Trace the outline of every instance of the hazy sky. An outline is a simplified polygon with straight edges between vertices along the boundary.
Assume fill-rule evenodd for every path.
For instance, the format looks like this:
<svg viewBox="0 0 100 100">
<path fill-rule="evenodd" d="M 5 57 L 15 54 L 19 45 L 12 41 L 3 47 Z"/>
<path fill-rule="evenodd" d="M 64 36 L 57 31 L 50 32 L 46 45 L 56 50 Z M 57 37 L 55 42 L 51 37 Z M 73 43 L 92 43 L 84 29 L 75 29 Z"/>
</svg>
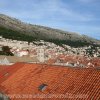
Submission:
<svg viewBox="0 0 100 100">
<path fill-rule="evenodd" d="M 17 18 L 21 20 L 29 23 L 36 24 L 53 27 L 53 28 L 57 28 L 69 31 L 72 31 L 80 33 L 89 35 L 90 36 L 94 37 L 98 39 L 100 39 L 100 0 L 0 0 L 0 13 L 4 14 Z"/>
</svg>

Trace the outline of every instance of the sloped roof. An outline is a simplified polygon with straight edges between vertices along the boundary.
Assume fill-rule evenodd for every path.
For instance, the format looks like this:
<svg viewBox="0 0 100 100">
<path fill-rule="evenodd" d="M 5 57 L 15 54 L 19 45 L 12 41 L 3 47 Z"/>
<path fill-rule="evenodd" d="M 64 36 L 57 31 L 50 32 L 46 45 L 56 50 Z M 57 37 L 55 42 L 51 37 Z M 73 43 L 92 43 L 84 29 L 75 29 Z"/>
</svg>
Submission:
<svg viewBox="0 0 100 100">
<path fill-rule="evenodd" d="M 2 72 L 2 70 L 6 69 L 8 66 L 7 65 L 3 66 L 5 65 L 0 65 L 0 72 Z"/>
<path fill-rule="evenodd" d="M 16 63 L 16 64 L 9 66 L 0 66 L 1 67 L 0 74 L 0 83 L 9 78 L 11 75 L 24 66 L 24 63 Z M 19 67 L 19 65 L 20 65 L 20 66 Z M 4 68 L 3 69 L 3 67 L 4 67 Z M 6 75 L 7 74 L 9 75 Z"/>
<path fill-rule="evenodd" d="M 85 66 L 84 67 L 88 68 L 86 67 L 91 68 L 99 68 L 100 70 L 100 58 L 99 57 L 93 58 L 95 57 L 91 58 L 86 57 L 82 56 L 70 55 L 65 56 L 67 55 L 58 55 L 60 56 L 49 59 L 46 63 L 51 64 L 57 63 L 58 62 L 63 63 L 63 64 L 68 62 L 71 63 L 75 63 L 79 62 L 80 66 L 81 64 Z M 88 63 L 91 63 L 93 65 L 88 65 Z M 78 66 L 77 65 L 77 67 L 78 67 Z"/>
<path fill-rule="evenodd" d="M 58 99 L 65 100 L 70 100 L 70 98 L 73 98 L 73 100 L 92 100 L 90 99 L 96 100 L 100 100 L 100 70 L 88 68 L 89 69 L 83 68 L 74 68 L 59 66 L 54 66 L 42 64 L 25 64 L 17 63 L 19 64 L 15 64 L 10 70 L 9 68 L 9 72 L 5 70 L 6 72 L 10 73 L 8 77 L 6 76 L 7 78 L 2 74 L 2 78 L 0 78 L 0 90 L 6 94 L 16 94 L 16 96 L 23 96 L 23 94 L 27 96 L 31 95 L 33 98 L 29 97 L 31 98 L 26 99 L 27 97 L 22 100 L 32 100 L 35 98 L 34 100 L 40 100 L 42 99 L 35 99 L 41 96 L 43 97 L 43 100 L 47 100 L 47 96 L 53 98 L 50 100 L 60 100 Z M 46 87 L 44 91 L 41 91 L 37 88 L 43 84 L 46 84 Z M 19 100 L 15 98 L 13 99 L 11 98 L 11 100 L 17 100 Z M 34 97 L 35 95 L 37 97 Z M 21 100 L 23 99 L 21 97 Z M 63 98 L 60 97 L 62 96 Z M 1 72 L 3 73 L 5 72 Z"/>
</svg>

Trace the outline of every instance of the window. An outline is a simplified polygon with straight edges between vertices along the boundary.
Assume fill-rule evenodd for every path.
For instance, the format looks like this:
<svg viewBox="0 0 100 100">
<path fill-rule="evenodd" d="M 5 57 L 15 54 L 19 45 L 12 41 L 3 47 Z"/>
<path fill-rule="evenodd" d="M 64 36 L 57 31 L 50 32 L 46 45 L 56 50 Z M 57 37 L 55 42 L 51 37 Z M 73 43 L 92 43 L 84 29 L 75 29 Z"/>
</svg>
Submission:
<svg viewBox="0 0 100 100">
<path fill-rule="evenodd" d="M 38 88 L 40 91 L 44 91 L 47 87 L 49 85 L 45 84 L 41 84 Z"/>
</svg>

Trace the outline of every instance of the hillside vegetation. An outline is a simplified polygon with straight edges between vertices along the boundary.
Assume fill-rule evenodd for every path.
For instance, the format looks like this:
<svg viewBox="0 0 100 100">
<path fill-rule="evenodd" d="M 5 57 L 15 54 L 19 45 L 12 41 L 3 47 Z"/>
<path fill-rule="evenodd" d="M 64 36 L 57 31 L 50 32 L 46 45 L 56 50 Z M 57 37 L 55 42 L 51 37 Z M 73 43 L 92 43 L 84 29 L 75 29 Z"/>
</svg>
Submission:
<svg viewBox="0 0 100 100">
<path fill-rule="evenodd" d="M 89 37 L 84 35 L 80 35 L 76 33 L 61 31 L 63 30 L 54 29 L 47 27 L 37 25 L 33 25 L 22 22 L 20 20 L 6 16 L 7 15 L 0 14 L 0 35 L 4 37 L 5 38 L 14 39 L 18 40 L 31 42 L 35 40 L 42 40 L 40 39 L 47 41 L 52 42 L 59 45 L 65 44 L 76 47 L 88 45 L 100 45 L 100 41 Z"/>
</svg>

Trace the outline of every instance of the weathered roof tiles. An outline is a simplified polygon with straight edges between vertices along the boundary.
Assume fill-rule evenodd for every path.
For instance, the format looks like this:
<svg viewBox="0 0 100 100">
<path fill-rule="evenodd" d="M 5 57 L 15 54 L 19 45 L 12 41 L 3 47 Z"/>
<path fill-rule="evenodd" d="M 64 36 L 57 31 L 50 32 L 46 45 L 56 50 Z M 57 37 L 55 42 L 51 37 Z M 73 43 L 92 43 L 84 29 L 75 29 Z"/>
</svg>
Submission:
<svg viewBox="0 0 100 100">
<path fill-rule="evenodd" d="M 95 100 L 99 100 L 100 98 L 100 70 L 88 68 L 74 68 L 59 66 L 54 66 L 42 64 L 25 64 L 21 66 L 23 67 L 18 68 L 18 66 L 22 65 L 20 64 L 16 64 L 18 65 L 15 65 L 18 69 L 15 71 L 14 69 L 14 73 L 9 77 L 5 80 L 3 80 L 4 76 L 2 76 L 2 81 L 0 85 L 1 89 L 2 92 L 3 90 L 5 94 L 18 94 L 22 96 L 23 94 L 32 95 L 30 96 L 35 95 L 35 96 L 38 94 L 43 96 L 43 99 L 47 100 L 47 95 L 49 96 L 51 95 L 52 100 L 60 100 L 58 99 L 64 100 L 68 100 L 71 98 L 74 100 L 91 100 L 91 99 Z M 43 90 L 40 90 L 38 87 L 42 85 Z M 13 69 L 9 71 L 9 73 L 13 73 Z M 16 98 L 11 98 L 11 100 L 16 100 Z M 33 100 L 33 98 L 27 98 L 29 100 Z M 41 84 L 46 84 L 45 86 Z M 37 100 L 37 97 L 34 99 Z M 61 97 L 62 94 L 62 99 Z M 26 100 L 26 97 L 25 99 Z"/>
</svg>

